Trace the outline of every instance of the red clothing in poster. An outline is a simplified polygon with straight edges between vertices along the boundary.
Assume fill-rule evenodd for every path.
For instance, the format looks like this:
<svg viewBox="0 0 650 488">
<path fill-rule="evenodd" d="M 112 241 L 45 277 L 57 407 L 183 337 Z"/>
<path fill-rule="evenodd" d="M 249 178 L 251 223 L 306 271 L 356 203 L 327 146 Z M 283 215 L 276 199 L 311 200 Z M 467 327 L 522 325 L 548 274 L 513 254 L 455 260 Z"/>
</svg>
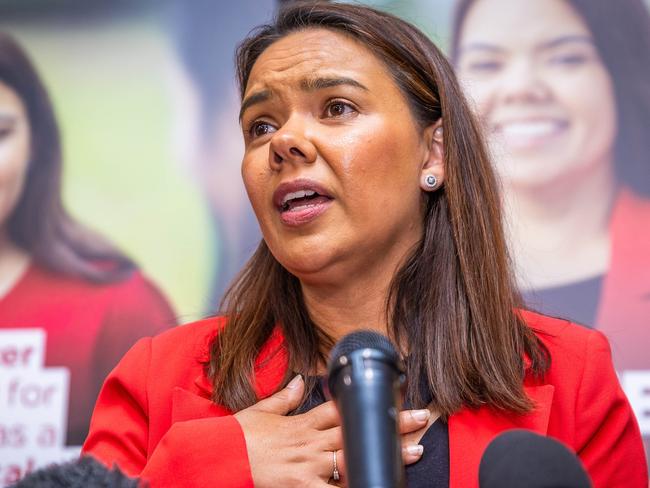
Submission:
<svg viewBox="0 0 650 488">
<path fill-rule="evenodd" d="M 161 293 L 137 271 L 123 281 L 107 284 L 94 284 L 80 278 L 68 277 L 51 272 L 32 264 L 18 282 L 0 301 L 0 327 L 16 329 L 25 328 L 40 328 L 46 331 L 45 367 L 62 366 L 70 370 L 70 396 L 66 445 L 81 445 L 87 434 L 92 409 L 104 379 L 128 349 L 141 337 L 159 333 L 175 324 L 174 314 Z"/>
<path fill-rule="evenodd" d="M 595 327 L 607 336 L 611 344 L 616 369 L 620 372 L 627 370 L 650 370 L 650 200 L 642 198 L 627 190 L 622 190 L 614 207 L 610 224 L 611 246 L 610 265 L 604 280 L 596 318 Z"/>
<path fill-rule="evenodd" d="M 116 463 L 127 473 L 150 481 L 152 488 L 165 487 L 217 486 L 225 488 L 253 487 L 244 436 L 236 419 L 227 409 L 210 401 L 211 383 L 205 375 L 202 364 L 208 357 L 209 343 L 223 324 L 223 319 L 213 318 L 174 329 L 154 338 L 143 339 L 134 346 L 110 375 L 101 392 L 93 417 L 89 436 L 83 450 L 108 465 Z M 612 367 L 609 345 L 602 334 L 564 321 L 526 312 L 524 317 L 548 348 L 552 357 L 552 365 L 543 383 L 527 377 L 525 390 L 538 407 L 531 413 L 523 416 L 502 414 L 486 407 L 474 410 L 463 409 L 450 417 L 448 427 L 449 436 L 450 488 L 477 487 L 479 461 L 488 443 L 502 431 L 514 428 L 526 428 L 558 439 L 578 454 L 597 487 L 648 488 L 647 470 L 638 427 Z M 255 373 L 257 395 L 261 398 L 270 395 L 278 388 L 287 367 L 286 351 L 282 346 L 282 333 L 277 329 L 257 358 Z"/>
<path fill-rule="evenodd" d="M 610 263 L 608 271 L 605 276 L 597 313 L 595 327 L 606 335 L 610 342 L 615 366 L 641 425 L 646 447 L 646 455 L 650 460 L 650 270 L 650 199 L 641 198 L 628 190 L 622 190 L 613 209 L 610 225 L 611 245 Z"/>
</svg>

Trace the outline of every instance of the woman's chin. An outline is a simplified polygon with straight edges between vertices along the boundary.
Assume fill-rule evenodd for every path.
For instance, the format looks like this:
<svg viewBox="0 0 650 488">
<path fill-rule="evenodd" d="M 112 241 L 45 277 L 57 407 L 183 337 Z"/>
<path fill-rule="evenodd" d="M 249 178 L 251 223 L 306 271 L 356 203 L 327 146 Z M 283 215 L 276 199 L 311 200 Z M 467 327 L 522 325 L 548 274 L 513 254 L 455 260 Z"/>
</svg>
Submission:
<svg viewBox="0 0 650 488">
<path fill-rule="evenodd" d="M 289 256 L 284 256 L 279 260 L 283 267 L 305 284 L 330 284 L 335 283 L 339 280 L 344 280 L 346 273 L 342 262 L 333 255 L 328 253 L 318 252 L 319 253 L 296 254 Z"/>
<path fill-rule="evenodd" d="M 289 272 L 295 276 L 302 282 L 307 282 L 320 281 L 319 277 L 327 273 L 328 264 L 326 260 L 322 260 L 317 257 L 310 257 L 312 256 L 301 259 L 291 260 L 283 265 Z"/>
</svg>

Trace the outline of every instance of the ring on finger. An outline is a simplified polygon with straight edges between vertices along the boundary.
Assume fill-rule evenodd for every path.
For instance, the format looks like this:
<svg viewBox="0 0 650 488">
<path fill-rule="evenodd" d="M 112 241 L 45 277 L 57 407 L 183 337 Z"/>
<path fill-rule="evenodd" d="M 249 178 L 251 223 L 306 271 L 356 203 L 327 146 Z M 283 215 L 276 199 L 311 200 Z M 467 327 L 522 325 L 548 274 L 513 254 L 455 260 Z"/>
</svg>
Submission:
<svg viewBox="0 0 650 488">
<path fill-rule="evenodd" d="M 337 456 L 337 451 L 335 450 L 333 451 L 332 452 L 332 457 L 333 465 L 332 478 L 335 482 L 340 480 L 340 474 L 338 469 Z"/>
</svg>

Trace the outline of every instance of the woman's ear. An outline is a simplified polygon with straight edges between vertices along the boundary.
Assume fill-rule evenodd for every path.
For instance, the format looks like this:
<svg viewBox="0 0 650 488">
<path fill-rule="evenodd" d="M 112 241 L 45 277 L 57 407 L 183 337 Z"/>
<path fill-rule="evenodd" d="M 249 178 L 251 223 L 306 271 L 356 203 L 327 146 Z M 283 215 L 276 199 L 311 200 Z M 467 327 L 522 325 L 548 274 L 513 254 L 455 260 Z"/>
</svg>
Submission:
<svg viewBox="0 0 650 488">
<path fill-rule="evenodd" d="M 444 163 L 444 137 L 441 117 L 437 122 L 427 127 L 424 131 L 424 138 L 427 148 L 421 170 L 420 181 L 420 185 L 423 191 L 431 192 L 436 190 L 441 186 L 444 181 L 445 172 Z"/>
</svg>

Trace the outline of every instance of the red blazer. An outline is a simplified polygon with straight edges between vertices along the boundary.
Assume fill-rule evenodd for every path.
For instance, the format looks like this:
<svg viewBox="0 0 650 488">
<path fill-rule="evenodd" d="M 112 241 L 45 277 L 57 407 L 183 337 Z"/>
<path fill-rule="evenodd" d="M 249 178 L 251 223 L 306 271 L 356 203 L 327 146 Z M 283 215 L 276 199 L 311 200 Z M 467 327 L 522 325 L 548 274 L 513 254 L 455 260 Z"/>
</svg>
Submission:
<svg viewBox="0 0 650 488">
<path fill-rule="evenodd" d="M 127 354 L 107 379 L 98 400 L 83 451 L 108 465 L 117 463 L 126 473 L 148 479 L 152 487 L 192 486 L 253 487 L 243 432 L 234 416 L 225 408 L 210 401 L 211 384 L 204 374 L 202 364 L 208 357 L 208 346 L 224 319 L 209 319 L 168 331 L 154 338 L 141 339 Z M 537 405 L 536 411 L 523 416 L 503 414 L 486 407 L 478 409 L 463 409 L 449 418 L 450 487 L 456 488 L 477 487 L 479 460 L 488 443 L 500 432 L 514 428 L 526 428 L 559 439 L 579 455 L 597 487 L 647 488 L 648 484 L 646 463 L 637 423 L 619 384 L 612 365 L 608 343 L 602 334 L 567 322 L 525 312 L 526 320 L 548 347 L 552 357 L 552 365 L 544 382 L 525 381 L 526 392 Z M 259 397 L 269 396 L 279 387 L 287 366 L 287 358 L 279 328 L 260 352 L 255 369 L 256 390 Z"/>
</svg>

